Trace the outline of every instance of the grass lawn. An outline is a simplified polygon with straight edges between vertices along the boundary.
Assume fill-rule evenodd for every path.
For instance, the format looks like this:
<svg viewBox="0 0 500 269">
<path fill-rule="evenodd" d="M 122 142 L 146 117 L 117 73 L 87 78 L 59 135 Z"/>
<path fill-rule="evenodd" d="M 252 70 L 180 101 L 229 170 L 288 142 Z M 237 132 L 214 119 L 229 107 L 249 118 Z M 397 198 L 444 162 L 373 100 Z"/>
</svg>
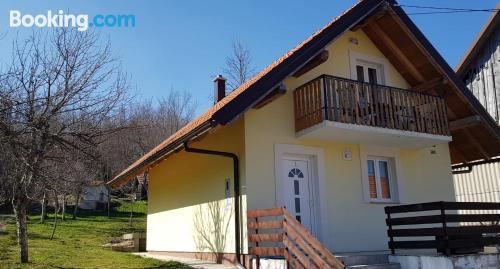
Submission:
<svg viewBox="0 0 500 269">
<path fill-rule="evenodd" d="M 54 239 L 50 240 L 53 224 L 53 216 L 49 214 L 49 220 L 44 224 L 39 224 L 39 216 L 31 215 L 29 219 L 28 232 L 29 257 L 30 263 L 25 265 L 18 262 L 16 237 L 14 224 L 7 224 L 6 233 L 0 233 L 0 268 L 154 268 L 187 269 L 191 267 L 175 262 L 165 262 L 152 259 L 146 259 L 127 253 L 112 251 L 101 246 L 111 237 L 116 237 L 125 233 L 142 232 L 146 231 L 146 224 L 145 203 L 140 203 L 134 206 L 134 211 L 143 213 L 136 213 L 131 225 L 129 222 L 129 206 L 123 204 L 117 207 L 116 212 L 112 212 L 112 217 L 108 218 L 105 214 L 83 214 L 73 221 L 70 214 L 66 221 L 59 221 Z"/>
</svg>

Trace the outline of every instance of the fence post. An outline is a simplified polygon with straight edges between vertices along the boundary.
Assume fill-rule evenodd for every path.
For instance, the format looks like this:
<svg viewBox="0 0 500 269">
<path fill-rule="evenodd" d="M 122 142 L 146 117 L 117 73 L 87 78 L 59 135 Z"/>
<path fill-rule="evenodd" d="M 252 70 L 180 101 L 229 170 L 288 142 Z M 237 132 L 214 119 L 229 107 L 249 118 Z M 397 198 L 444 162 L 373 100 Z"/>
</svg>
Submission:
<svg viewBox="0 0 500 269">
<path fill-rule="evenodd" d="M 390 212 L 389 213 L 386 207 L 385 212 L 386 210 L 387 220 L 388 229 L 389 241 L 389 247 L 391 250 L 391 254 L 395 254 L 395 251 L 393 243 L 394 243 L 394 239 L 392 233 L 392 224 L 390 224 L 391 217 Z"/>
<path fill-rule="evenodd" d="M 444 251 L 446 255 L 451 255 L 451 251 L 449 241 L 449 237 L 447 232 L 446 215 L 446 211 L 445 213 L 446 208 L 445 207 L 445 203 L 442 201 L 441 200 L 440 206 L 441 216 L 443 233 Z"/>
<path fill-rule="evenodd" d="M 258 255 L 256 255 L 256 269 L 260 269 L 260 256 Z M 258 217 L 255 217 L 255 221 L 257 225 L 257 227 L 258 227 Z M 257 228 L 255 229 L 255 234 L 258 234 L 259 233 L 259 229 Z M 259 245 L 259 241 L 257 239 L 257 242 L 255 242 L 256 247 L 260 246 Z"/>
</svg>

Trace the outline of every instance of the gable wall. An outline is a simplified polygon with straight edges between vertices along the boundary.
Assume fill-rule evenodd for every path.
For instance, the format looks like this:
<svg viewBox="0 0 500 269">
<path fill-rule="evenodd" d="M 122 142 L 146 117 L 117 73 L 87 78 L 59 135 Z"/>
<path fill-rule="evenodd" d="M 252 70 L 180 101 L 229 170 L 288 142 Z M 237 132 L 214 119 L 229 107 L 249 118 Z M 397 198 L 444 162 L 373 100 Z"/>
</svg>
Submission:
<svg viewBox="0 0 500 269">
<path fill-rule="evenodd" d="M 224 235 L 225 247 L 221 252 L 234 252 L 234 202 L 232 197 L 229 202 L 225 197 L 224 185 L 225 179 L 230 178 L 230 194 L 233 195 L 233 159 L 181 151 L 172 155 L 149 170 L 148 199 L 147 234 L 147 251 L 156 251 L 205 252 L 211 252 L 200 243 L 200 229 L 207 231 L 213 231 L 213 219 L 209 218 L 208 211 L 211 205 L 222 217 L 218 219 L 228 229 L 227 233 L 222 231 L 208 233 L 219 236 Z M 240 160 L 242 195 L 242 204 L 245 205 L 245 170 L 244 125 L 243 118 L 229 125 L 217 128 L 217 129 L 197 142 L 190 143 L 190 147 L 232 152 L 239 156 Z M 195 219 L 201 220 L 196 223 L 203 223 L 200 227 L 195 226 Z M 215 243 L 215 237 L 210 241 Z"/>
<path fill-rule="evenodd" d="M 279 206 L 276 195 L 275 160 L 274 145 L 279 144 L 289 144 L 315 147 L 324 151 L 325 165 L 325 179 L 324 190 L 327 194 L 323 204 L 327 211 L 320 220 L 321 224 L 322 241 L 334 252 L 387 250 L 385 218 L 383 207 L 387 204 L 370 204 L 363 201 L 360 153 L 360 144 L 326 141 L 300 140 L 296 138 L 294 129 L 293 90 L 302 84 L 322 74 L 328 74 L 350 78 L 349 53 L 353 51 L 377 57 L 383 57 L 382 53 L 373 45 L 362 31 L 356 32 L 347 32 L 327 48 L 330 54 L 328 61 L 317 67 L 299 78 L 288 78 L 285 82 L 288 93 L 258 110 L 252 109 L 245 114 L 245 144 L 247 189 L 248 197 L 247 201 L 249 209 L 267 208 Z M 417 150 L 399 150 L 401 172 L 399 185 L 401 202 L 410 203 L 443 200 L 454 201 L 448 145 L 444 144 L 437 147 L 437 154 L 431 155 L 429 149 Z M 408 85 L 396 70 L 388 65 L 388 85 L 404 88 Z M 349 148 L 352 152 L 352 161 L 342 160 L 342 151 Z M 349 37 L 358 38 L 358 45 L 349 44 Z"/>
<path fill-rule="evenodd" d="M 500 29 L 496 29 L 482 47 L 474 60 L 470 63 L 468 68 L 464 72 L 465 82 L 467 86 L 495 120 L 500 124 Z"/>
</svg>

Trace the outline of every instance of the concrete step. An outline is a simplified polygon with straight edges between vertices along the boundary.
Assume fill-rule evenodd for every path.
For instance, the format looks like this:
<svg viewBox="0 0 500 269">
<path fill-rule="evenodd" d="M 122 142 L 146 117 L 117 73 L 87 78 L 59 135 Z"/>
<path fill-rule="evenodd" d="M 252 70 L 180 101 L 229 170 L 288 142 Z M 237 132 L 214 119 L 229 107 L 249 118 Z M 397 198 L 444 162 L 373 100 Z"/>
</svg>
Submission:
<svg viewBox="0 0 500 269">
<path fill-rule="evenodd" d="M 399 269 L 401 268 L 399 263 L 384 263 L 382 264 L 371 264 L 359 265 L 355 265 L 347 266 L 346 269 Z"/>
<path fill-rule="evenodd" d="M 382 264 L 389 263 L 388 256 L 387 254 L 376 254 L 370 255 L 366 254 L 368 255 L 343 255 L 335 256 L 342 261 L 343 261 L 346 266 L 355 265 L 363 265 L 378 264 Z"/>
</svg>

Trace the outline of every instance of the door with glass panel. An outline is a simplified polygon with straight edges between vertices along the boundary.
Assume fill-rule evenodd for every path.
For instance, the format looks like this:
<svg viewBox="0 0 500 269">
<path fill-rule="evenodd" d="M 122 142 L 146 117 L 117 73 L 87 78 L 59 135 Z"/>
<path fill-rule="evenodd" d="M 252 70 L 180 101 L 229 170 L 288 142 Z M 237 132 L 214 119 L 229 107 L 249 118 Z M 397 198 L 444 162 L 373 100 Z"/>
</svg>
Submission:
<svg viewBox="0 0 500 269">
<path fill-rule="evenodd" d="M 283 159 L 284 177 L 283 181 L 284 201 L 287 211 L 312 233 L 314 233 L 312 222 L 313 204 L 311 177 L 310 169 L 311 169 L 310 161 L 306 159 L 288 159 Z"/>
</svg>

